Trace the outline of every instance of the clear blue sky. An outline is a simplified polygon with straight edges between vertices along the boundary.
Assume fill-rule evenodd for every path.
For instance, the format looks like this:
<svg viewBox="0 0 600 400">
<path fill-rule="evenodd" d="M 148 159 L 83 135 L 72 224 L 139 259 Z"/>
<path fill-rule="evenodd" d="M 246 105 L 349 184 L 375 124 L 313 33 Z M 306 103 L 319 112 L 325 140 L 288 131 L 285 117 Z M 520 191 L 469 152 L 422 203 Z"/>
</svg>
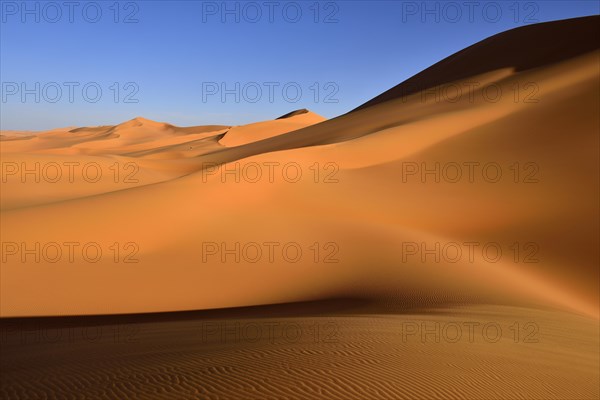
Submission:
<svg viewBox="0 0 600 400">
<path fill-rule="evenodd" d="M 58 127 L 115 124 L 139 116 L 184 126 L 207 124 L 239 124 L 274 118 L 297 108 L 307 108 L 330 118 L 346 112 L 447 56 L 493 34 L 525 24 L 596 14 L 600 11 L 598 1 L 450 1 L 434 2 L 388 1 L 259 1 L 255 2 L 151 1 L 77 1 L 71 7 L 62 0 L 54 2 L 16 2 L 2 0 L 0 69 L 2 85 L 1 129 L 40 130 Z M 222 100 L 221 91 L 223 83 L 230 92 Z"/>
</svg>

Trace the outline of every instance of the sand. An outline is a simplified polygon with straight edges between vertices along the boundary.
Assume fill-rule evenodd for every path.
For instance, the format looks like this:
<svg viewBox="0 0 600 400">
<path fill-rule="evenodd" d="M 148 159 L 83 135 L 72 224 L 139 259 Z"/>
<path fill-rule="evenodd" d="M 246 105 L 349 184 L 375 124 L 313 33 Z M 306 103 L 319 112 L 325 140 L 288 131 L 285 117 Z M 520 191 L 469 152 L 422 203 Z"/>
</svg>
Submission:
<svg viewBox="0 0 600 400">
<path fill-rule="evenodd" d="M 55 398 L 85 397 L 96 399 L 134 398 L 227 399 L 584 399 L 598 398 L 598 325 L 594 321 L 570 314 L 520 308 L 491 306 L 413 310 L 409 313 L 384 312 L 384 305 L 336 301 L 207 312 L 174 313 L 121 316 L 2 321 L 5 352 L 0 361 L 2 369 L 0 395 L 4 398 L 43 398 L 43 393 L 52 393 Z"/>
<path fill-rule="evenodd" d="M 0 316 L 5 338 L 2 349 L 2 396 L 33 398 L 51 390 L 59 397 L 85 392 L 89 398 L 127 398 L 140 391 L 144 398 L 404 398 L 593 399 L 599 396 L 598 326 L 599 312 L 599 119 L 600 115 L 598 17 L 527 26 L 495 36 L 454 55 L 409 80 L 419 91 L 394 88 L 348 114 L 329 120 L 303 109 L 278 119 L 241 126 L 179 127 L 138 117 L 115 126 L 72 128 L 33 134 L 4 132 L 0 144 L 3 167 L 1 206 L 3 254 L 0 285 Z M 317 322 L 340 330 L 337 342 L 303 340 L 284 344 L 237 341 L 224 343 L 198 342 L 198 326 L 211 319 L 295 323 L 307 330 Z M 116 323 L 129 323 L 140 336 L 137 343 L 21 343 L 23 320 L 50 326 L 72 323 L 110 328 Z M 402 338 L 405 329 L 419 327 L 421 322 L 499 324 L 504 334 L 492 344 L 488 337 L 454 342 Z M 128 314 L 220 309 L 237 308 L 236 314 L 185 313 L 133 316 Z M 332 310 L 319 304 L 328 298 L 361 300 Z M 13 168 L 40 164 L 39 181 Z M 512 337 L 515 329 L 526 336 L 535 331 L 536 343 Z M 565 40 L 557 51 L 555 40 L 538 41 L 563 33 Z M 72 179 L 65 179 L 66 163 L 75 162 Z M 58 163 L 64 178 L 54 182 L 52 170 Z M 518 50 L 531 41 L 537 43 L 534 52 Z M 244 308 L 286 303 L 279 309 Z M 493 53 L 490 62 L 472 62 Z M 314 300 L 318 307 L 301 305 Z"/>
</svg>

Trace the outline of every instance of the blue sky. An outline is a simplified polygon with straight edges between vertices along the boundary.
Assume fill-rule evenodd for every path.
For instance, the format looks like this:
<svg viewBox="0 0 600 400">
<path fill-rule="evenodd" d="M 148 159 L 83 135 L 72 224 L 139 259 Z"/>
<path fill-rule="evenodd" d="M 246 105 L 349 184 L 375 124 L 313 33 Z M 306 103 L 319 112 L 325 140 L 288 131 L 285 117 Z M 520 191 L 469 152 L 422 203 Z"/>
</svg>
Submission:
<svg viewBox="0 0 600 400">
<path fill-rule="evenodd" d="M 306 108 L 330 118 L 348 111 L 449 55 L 493 34 L 526 24 L 596 14 L 600 11 L 598 1 L 444 1 L 440 2 L 404 1 L 192 1 L 78 1 L 68 4 L 63 1 L 9 1 L 1 0 L 0 71 L 2 84 L 1 129 L 18 130 L 40 130 L 66 126 L 86 126 L 118 123 L 139 116 L 184 126 L 207 124 L 241 124 L 274 118 L 295 109 Z"/>
</svg>

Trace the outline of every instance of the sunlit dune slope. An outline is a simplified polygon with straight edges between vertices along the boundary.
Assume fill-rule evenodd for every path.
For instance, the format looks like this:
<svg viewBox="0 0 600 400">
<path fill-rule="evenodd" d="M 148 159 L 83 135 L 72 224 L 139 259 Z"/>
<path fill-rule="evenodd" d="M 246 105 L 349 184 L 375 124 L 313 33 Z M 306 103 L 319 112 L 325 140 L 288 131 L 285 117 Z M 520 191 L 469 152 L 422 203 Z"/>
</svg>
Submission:
<svg viewBox="0 0 600 400">
<path fill-rule="evenodd" d="M 232 147 L 250 143 L 276 136 L 324 121 L 324 117 L 306 110 L 298 110 L 272 121 L 268 121 L 251 124 L 238 127 L 232 127 L 218 143 L 228 147 Z"/>
</svg>

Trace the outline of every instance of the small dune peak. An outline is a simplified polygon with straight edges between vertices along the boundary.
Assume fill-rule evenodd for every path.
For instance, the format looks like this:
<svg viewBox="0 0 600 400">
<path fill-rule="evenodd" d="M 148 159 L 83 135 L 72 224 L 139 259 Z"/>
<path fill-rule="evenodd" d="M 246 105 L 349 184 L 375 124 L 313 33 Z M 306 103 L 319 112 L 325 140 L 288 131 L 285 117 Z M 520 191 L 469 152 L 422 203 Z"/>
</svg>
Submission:
<svg viewBox="0 0 600 400">
<path fill-rule="evenodd" d="M 129 121 L 132 122 L 138 123 L 144 125 L 163 125 L 163 123 L 162 123 L 138 116 Z"/>
<path fill-rule="evenodd" d="M 165 129 L 172 127 L 172 125 L 166 123 L 154 121 L 149 119 L 138 116 L 130 120 L 120 124 L 116 127 L 126 128 L 141 127 L 158 128 Z"/>
<path fill-rule="evenodd" d="M 292 117 L 303 114 L 306 114 L 310 112 L 308 109 L 302 108 L 304 109 L 299 109 L 288 113 L 277 118 L 278 120 L 280 119 L 284 119 Z"/>
</svg>

